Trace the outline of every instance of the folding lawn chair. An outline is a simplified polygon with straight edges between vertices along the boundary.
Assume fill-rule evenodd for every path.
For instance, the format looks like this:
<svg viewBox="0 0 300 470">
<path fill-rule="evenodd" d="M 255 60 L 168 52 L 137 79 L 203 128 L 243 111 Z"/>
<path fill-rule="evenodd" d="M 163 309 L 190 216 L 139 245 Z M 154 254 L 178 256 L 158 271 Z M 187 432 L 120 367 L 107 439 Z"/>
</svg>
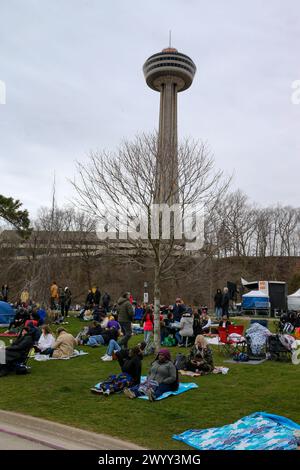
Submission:
<svg viewBox="0 0 300 470">
<path fill-rule="evenodd" d="M 225 352 L 230 353 L 230 345 L 228 341 L 228 332 L 227 328 L 221 327 L 219 327 L 218 330 L 218 348 L 220 352 Z"/>
<path fill-rule="evenodd" d="M 229 335 L 233 333 L 243 336 L 244 326 L 242 325 L 230 325 L 227 329 L 222 327 L 218 327 L 219 350 L 230 355 L 237 352 L 244 352 L 246 347 L 246 340 L 236 341 L 232 340 Z"/>
<path fill-rule="evenodd" d="M 232 346 L 233 352 L 245 352 L 246 347 L 247 343 L 245 339 L 241 340 L 235 341 L 232 341 Z M 228 335 L 235 334 L 239 335 L 243 338 L 244 330 L 244 326 L 242 325 L 229 325 L 228 330 Z"/>
</svg>

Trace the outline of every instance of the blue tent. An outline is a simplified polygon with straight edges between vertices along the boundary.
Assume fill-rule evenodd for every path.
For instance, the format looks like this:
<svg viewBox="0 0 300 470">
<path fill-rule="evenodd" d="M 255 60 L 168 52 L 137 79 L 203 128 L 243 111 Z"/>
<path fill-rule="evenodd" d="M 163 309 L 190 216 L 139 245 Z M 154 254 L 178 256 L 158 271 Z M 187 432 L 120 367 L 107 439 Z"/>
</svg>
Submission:
<svg viewBox="0 0 300 470">
<path fill-rule="evenodd" d="M 11 321 L 13 321 L 13 320 L 15 316 L 15 312 L 14 310 L 9 303 L 1 301 L 0 302 L 0 324 L 4 326 L 8 326 Z"/>
<path fill-rule="evenodd" d="M 244 310 L 251 309 L 268 309 L 270 300 L 268 296 L 264 292 L 257 290 L 253 290 L 248 293 L 243 295 L 242 298 L 242 307 Z"/>
</svg>

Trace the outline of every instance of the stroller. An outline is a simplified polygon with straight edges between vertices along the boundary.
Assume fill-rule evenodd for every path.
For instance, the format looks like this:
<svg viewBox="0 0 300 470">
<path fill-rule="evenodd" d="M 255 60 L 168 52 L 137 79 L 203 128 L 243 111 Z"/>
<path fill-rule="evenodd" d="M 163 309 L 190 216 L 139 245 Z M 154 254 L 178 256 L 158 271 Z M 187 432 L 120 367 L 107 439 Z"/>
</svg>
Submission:
<svg viewBox="0 0 300 470">
<path fill-rule="evenodd" d="M 269 336 L 267 342 L 267 347 L 266 349 L 268 357 L 272 360 L 291 360 L 291 350 L 284 346 L 280 340 L 280 335 L 276 334 Z"/>
</svg>

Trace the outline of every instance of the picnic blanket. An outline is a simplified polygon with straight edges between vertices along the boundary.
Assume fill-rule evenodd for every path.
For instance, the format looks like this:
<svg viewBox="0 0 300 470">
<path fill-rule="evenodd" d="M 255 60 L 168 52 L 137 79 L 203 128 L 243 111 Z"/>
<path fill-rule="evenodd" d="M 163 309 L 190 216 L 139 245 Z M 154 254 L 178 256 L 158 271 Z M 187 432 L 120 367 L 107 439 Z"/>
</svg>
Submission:
<svg viewBox="0 0 300 470">
<path fill-rule="evenodd" d="M 173 439 L 183 442 L 199 450 L 293 450 L 297 448 L 300 442 L 300 425 L 284 417 L 263 412 L 256 412 L 239 420 L 235 423 L 218 428 L 213 428 L 201 430 L 189 430 L 178 435 L 173 435 Z"/>
<path fill-rule="evenodd" d="M 18 335 L 18 333 L 0 333 L 0 337 L 17 337 Z"/>
<path fill-rule="evenodd" d="M 83 356 L 88 354 L 88 353 L 81 350 L 80 351 L 76 350 L 74 350 L 74 352 L 72 356 L 59 358 L 51 357 L 49 355 L 35 354 L 34 359 L 34 360 L 42 362 L 42 361 L 55 360 L 68 360 L 74 358 Z"/>
<path fill-rule="evenodd" d="M 203 374 L 192 371 L 180 369 L 179 371 L 180 375 L 184 376 L 199 377 Z M 215 374 L 221 374 L 225 375 L 228 373 L 229 369 L 229 368 L 218 366 L 216 366 L 213 371 L 212 373 Z"/>
<path fill-rule="evenodd" d="M 178 395 L 183 393 L 189 390 L 193 389 L 198 388 L 198 385 L 195 383 L 179 383 L 179 386 L 177 391 L 174 391 L 166 392 L 163 394 L 158 398 L 155 400 L 158 401 L 164 399 L 172 395 Z M 138 398 L 146 400 L 150 400 L 149 399 L 146 395 L 138 397 Z M 141 384 L 146 380 L 146 376 L 142 376 L 141 379 Z"/>
</svg>

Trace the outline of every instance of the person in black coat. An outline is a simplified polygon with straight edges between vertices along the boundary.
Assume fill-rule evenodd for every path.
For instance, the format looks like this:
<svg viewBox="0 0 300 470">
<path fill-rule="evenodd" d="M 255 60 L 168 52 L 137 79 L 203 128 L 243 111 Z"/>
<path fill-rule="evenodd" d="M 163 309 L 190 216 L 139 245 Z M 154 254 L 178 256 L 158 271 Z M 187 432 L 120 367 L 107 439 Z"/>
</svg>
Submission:
<svg viewBox="0 0 300 470">
<path fill-rule="evenodd" d="M 222 315 L 227 315 L 228 318 L 229 316 L 229 304 L 230 300 L 229 291 L 227 287 L 224 287 L 223 291 L 222 302 Z"/>
<path fill-rule="evenodd" d="M 174 322 L 180 322 L 181 318 L 183 314 L 186 310 L 186 307 L 183 302 L 180 298 L 177 298 L 175 303 L 173 306 L 173 311 L 172 309 L 173 314 Z"/>
<path fill-rule="evenodd" d="M 221 290 L 222 289 L 217 289 L 217 291 L 214 297 L 215 310 L 215 314 L 216 318 L 220 320 L 221 319 L 222 311 L 222 304 L 223 296 Z"/>
<path fill-rule="evenodd" d="M 139 346 L 137 346 L 126 352 L 122 350 L 116 354 L 119 364 L 123 373 L 126 373 L 130 375 L 132 379 L 133 385 L 137 385 L 140 384 L 141 377 L 142 367 L 143 352 Z"/>
<path fill-rule="evenodd" d="M 109 312 L 110 302 L 111 298 L 109 294 L 106 292 L 105 292 L 102 299 L 102 304 L 104 309 L 106 313 Z"/>
<path fill-rule="evenodd" d="M 106 329 L 102 331 L 101 336 L 102 336 L 104 340 L 104 344 L 107 345 L 109 344 L 110 340 L 115 340 L 116 342 L 119 336 L 119 331 L 115 328 L 109 328 L 111 329 Z"/>
<path fill-rule="evenodd" d="M 100 324 L 96 321 L 95 320 L 89 328 L 87 334 L 88 336 L 92 336 L 101 335 L 103 330 Z"/>
<path fill-rule="evenodd" d="M 8 300 L 9 286 L 7 285 L 3 285 L 1 290 L 2 294 L 2 299 L 4 302 L 8 302 Z"/>
<path fill-rule="evenodd" d="M 11 372 L 16 368 L 17 364 L 25 361 L 34 343 L 33 335 L 28 327 L 24 327 L 19 335 L 12 345 L 5 347 L 5 364 L 0 364 L 0 376 L 6 375 Z"/>
<path fill-rule="evenodd" d="M 101 293 L 99 289 L 99 287 L 97 287 L 95 292 L 94 295 L 94 302 L 96 306 L 99 306 L 100 304 L 101 297 Z"/>
<path fill-rule="evenodd" d="M 94 295 L 91 289 L 89 289 L 88 294 L 86 300 L 86 306 L 88 310 L 92 305 L 94 302 Z"/>
<path fill-rule="evenodd" d="M 219 323 L 219 327 L 228 328 L 231 324 L 231 323 L 228 319 L 227 315 L 223 315 L 222 318 L 222 319 Z"/>
</svg>

